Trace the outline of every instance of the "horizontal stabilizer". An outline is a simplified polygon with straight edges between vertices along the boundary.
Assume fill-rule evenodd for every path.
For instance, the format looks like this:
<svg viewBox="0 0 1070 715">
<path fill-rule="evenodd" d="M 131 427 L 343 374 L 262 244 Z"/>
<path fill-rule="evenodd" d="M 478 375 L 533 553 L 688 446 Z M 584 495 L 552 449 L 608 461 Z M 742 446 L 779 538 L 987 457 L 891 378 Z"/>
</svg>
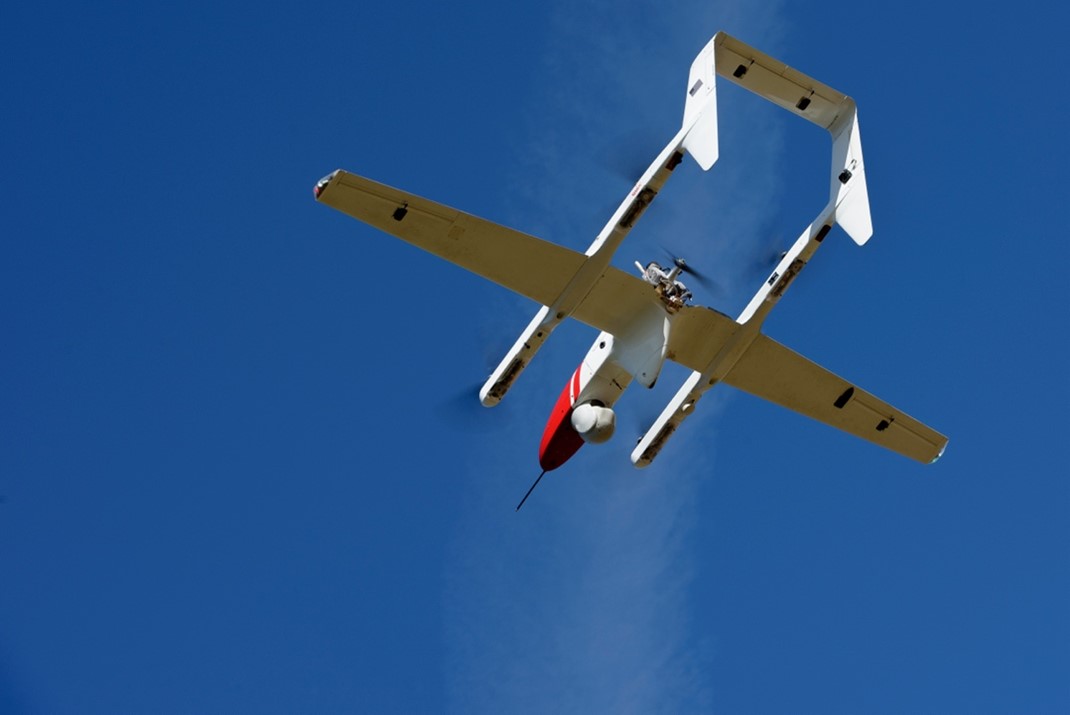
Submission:
<svg viewBox="0 0 1070 715">
<path fill-rule="evenodd" d="M 715 35 L 717 72 L 724 78 L 750 91 L 800 117 L 830 131 L 838 118 L 854 113 L 854 103 L 850 97 L 802 73 L 733 37 L 722 32 Z"/>
</svg>

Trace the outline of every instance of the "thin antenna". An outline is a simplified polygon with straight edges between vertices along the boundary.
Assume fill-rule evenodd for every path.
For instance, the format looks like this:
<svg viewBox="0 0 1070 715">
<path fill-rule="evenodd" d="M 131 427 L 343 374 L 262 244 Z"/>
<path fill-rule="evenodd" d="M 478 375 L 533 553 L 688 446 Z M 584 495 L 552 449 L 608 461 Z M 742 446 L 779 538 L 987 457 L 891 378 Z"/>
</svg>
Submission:
<svg viewBox="0 0 1070 715">
<path fill-rule="evenodd" d="M 543 471 L 535 481 L 529 489 L 523 498 L 517 506 L 515 511 L 519 511 L 529 496 L 542 478 L 545 474 L 547 470 L 543 470 Z"/>
</svg>

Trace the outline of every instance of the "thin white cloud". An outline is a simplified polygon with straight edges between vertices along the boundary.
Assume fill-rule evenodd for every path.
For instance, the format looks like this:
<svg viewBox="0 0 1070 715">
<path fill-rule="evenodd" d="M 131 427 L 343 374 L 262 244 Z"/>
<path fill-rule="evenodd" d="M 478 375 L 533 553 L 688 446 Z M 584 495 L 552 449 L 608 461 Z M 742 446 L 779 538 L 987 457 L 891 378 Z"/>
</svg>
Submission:
<svg viewBox="0 0 1070 715">
<path fill-rule="evenodd" d="M 702 562 L 700 545 L 693 543 L 699 487 L 715 468 L 712 427 L 724 396 L 712 392 L 651 469 L 636 471 L 628 461 L 634 421 L 624 412 L 668 400 L 682 378 L 672 369 L 652 394 L 626 394 L 620 405 L 620 433 L 609 446 L 587 447 L 565 467 L 548 475 L 520 514 L 511 509 L 535 475 L 537 432 L 513 446 L 516 428 L 493 444 L 472 445 L 464 491 L 469 498 L 447 550 L 444 575 L 445 678 L 451 710 L 459 712 L 671 712 L 708 710 L 716 698 L 710 687 L 711 638 L 692 629 L 690 585 Z M 679 124 L 689 63 L 713 33 L 722 28 L 776 55 L 782 34 L 780 2 L 755 7 L 740 0 L 717 2 L 622 3 L 599 0 L 578 6 L 561 1 L 553 11 L 553 31 L 528 101 L 533 109 L 511 181 L 522 192 L 513 209 L 525 229 L 582 250 L 600 228 L 607 212 L 591 210 L 618 201 L 630 187 L 623 181 L 617 185 L 592 154 L 635 128 L 655 127 L 655 144 L 669 140 Z M 721 102 L 722 161 L 708 176 L 691 166 L 672 181 L 622 249 L 623 259 L 647 258 L 660 239 L 723 276 L 739 275 L 754 257 L 753 237 L 780 187 L 775 177 L 783 143 L 776 121 L 754 104 Z M 556 335 L 499 409 L 512 409 L 536 432 L 555 395 L 593 337 L 582 330 Z M 732 301 L 755 286 L 727 285 Z M 661 146 L 638 147 L 647 162 Z M 729 190 L 744 183 L 749 191 Z"/>
</svg>

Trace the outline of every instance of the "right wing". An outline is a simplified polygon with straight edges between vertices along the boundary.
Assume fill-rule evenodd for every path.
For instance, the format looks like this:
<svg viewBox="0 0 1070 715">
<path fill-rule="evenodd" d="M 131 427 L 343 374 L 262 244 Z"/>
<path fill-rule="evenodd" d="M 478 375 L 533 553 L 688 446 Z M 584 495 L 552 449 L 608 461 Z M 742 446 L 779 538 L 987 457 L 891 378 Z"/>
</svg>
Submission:
<svg viewBox="0 0 1070 715">
<path fill-rule="evenodd" d="M 544 305 L 551 305 L 560 295 L 587 258 L 581 253 L 344 171 L 339 170 L 317 184 L 317 199 L 325 204 Z"/>
<path fill-rule="evenodd" d="M 948 441 L 945 436 L 764 335 L 759 334 L 724 379 L 725 383 L 921 462 L 931 463 L 941 456 Z"/>
<path fill-rule="evenodd" d="M 667 356 L 694 371 L 642 437 L 632 454 L 632 460 L 638 468 L 651 463 L 671 435 L 693 411 L 694 405 L 708 389 L 721 382 L 844 431 L 921 462 L 930 463 L 941 457 L 948 441 L 946 437 L 876 397 L 760 333 L 748 337 L 747 326 L 737 324 L 722 314 L 703 308 L 687 308 L 675 317 Z"/>
</svg>

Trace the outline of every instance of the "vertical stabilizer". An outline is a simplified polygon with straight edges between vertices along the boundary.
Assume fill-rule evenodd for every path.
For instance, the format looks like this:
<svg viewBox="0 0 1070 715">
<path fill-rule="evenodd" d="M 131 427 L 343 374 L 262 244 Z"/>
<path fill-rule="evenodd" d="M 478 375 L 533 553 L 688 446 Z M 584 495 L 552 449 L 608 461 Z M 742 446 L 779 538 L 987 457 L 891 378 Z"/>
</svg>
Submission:
<svg viewBox="0 0 1070 715">
<path fill-rule="evenodd" d="M 873 230 L 860 139 L 857 114 L 851 101 L 851 111 L 830 128 L 833 135 L 833 152 L 830 196 L 835 205 L 835 220 L 857 245 L 863 245 L 871 237 Z"/>
<path fill-rule="evenodd" d="M 709 170 L 717 160 L 719 153 L 716 96 L 716 47 L 717 37 L 716 34 L 695 59 L 691 67 L 688 81 L 683 126 L 686 134 L 681 146 L 696 160 L 703 170 Z"/>
</svg>

